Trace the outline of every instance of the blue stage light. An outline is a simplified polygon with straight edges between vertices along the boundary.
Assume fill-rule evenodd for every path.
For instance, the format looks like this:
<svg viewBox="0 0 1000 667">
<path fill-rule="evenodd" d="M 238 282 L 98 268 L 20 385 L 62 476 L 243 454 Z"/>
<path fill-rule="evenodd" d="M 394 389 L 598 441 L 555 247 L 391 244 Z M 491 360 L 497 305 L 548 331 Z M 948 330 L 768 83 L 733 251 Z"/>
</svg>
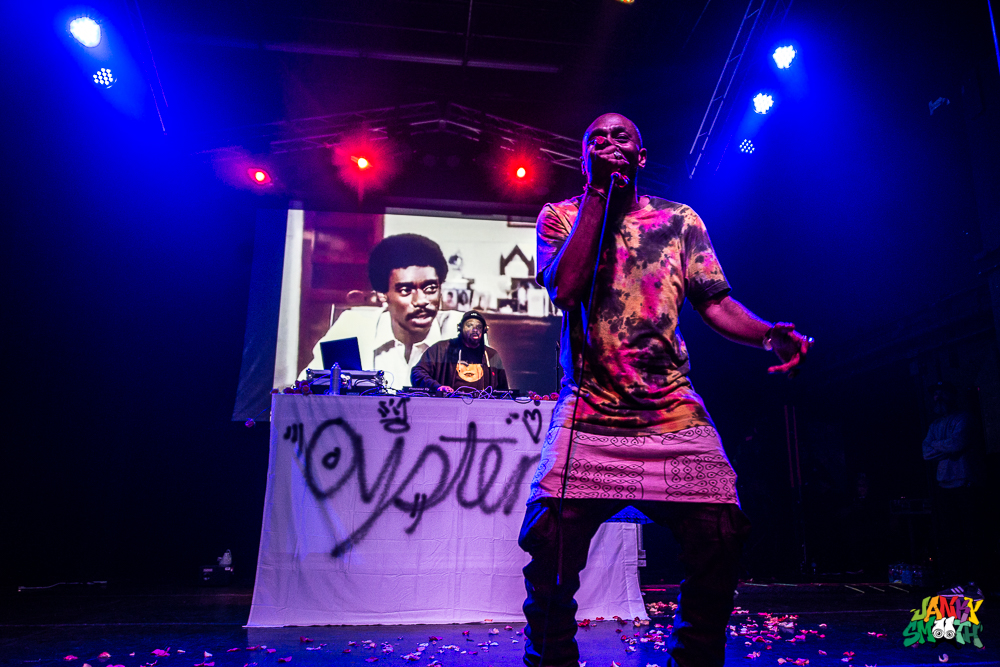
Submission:
<svg viewBox="0 0 1000 667">
<path fill-rule="evenodd" d="M 69 25 L 70 34 L 81 44 L 86 47 L 95 47 L 101 43 L 102 32 L 100 25 L 90 17 L 79 17 L 71 21 Z"/>
<path fill-rule="evenodd" d="M 770 110 L 774 103 L 772 96 L 764 93 L 758 93 L 753 99 L 754 109 L 756 113 L 765 114 Z"/>
<path fill-rule="evenodd" d="M 745 139 L 740 143 L 739 148 L 740 151 L 747 154 L 752 154 L 754 151 L 754 145 L 750 139 Z"/>
<path fill-rule="evenodd" d="M 117 79 L 114 76 L 109 68 L 101 67 L 93 76 L 94 82 L 99 85 L 103 86 L 110 89 Z"/>
<path fill-rule="evenodd" d="M 776 64 L 779 69 L 784 69 L 788 68 L 795 57 L 796 52 L 793 46 L 789 45 L 777 48 L 774 52 L 772 56 Z"/>
</svg>

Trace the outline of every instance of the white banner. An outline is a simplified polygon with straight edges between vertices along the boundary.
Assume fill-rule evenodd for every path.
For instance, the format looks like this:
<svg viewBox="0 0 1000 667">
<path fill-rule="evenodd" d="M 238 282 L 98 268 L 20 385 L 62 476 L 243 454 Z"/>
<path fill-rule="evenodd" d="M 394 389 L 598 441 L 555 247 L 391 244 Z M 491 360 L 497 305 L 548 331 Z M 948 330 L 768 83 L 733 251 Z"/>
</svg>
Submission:
<svg viewBox="0 0 1000 667">
<path fill-rule="evenodd" d="M 348 625 L 492 622 L 523 623 L 521 608 L 525 593 L 521 570 L 530 558 L 516 545 L 529 483 L 534 471 L 554 403 L 519 403 L 514 401 L 429 398 L 275 395 L 272 404 L 270 456 L 259 558 L 249 626 Z M 579 595 L 579 618 L 647 618 L 638 583 L 638 525 L 626 523 L 604 524 L 593 542 Z"/>
</svg>

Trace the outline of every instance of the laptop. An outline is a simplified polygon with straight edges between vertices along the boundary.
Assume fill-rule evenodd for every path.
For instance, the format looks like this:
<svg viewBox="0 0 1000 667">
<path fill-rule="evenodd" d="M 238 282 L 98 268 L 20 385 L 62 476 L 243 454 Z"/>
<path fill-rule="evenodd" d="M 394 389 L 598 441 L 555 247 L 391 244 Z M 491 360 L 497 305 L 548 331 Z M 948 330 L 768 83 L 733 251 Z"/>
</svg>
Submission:
<svg viewBox="0 0 1000 667">
<path fill-rule="evenodd" d="M 328 370 L 336 363 L 340 365 L 341 370 L 362 370 L 359 343 L 356 337 L 320 342 L 324 370 Z"/>
</svg>

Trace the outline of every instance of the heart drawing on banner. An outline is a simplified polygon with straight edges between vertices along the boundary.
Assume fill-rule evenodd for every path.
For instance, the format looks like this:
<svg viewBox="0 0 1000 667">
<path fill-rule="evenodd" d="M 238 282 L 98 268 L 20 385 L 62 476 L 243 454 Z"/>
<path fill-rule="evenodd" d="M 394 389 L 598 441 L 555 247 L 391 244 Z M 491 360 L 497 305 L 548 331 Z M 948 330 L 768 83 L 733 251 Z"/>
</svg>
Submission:
<svg viewBox="0 0 1000 667">
<path fill-rule="evenodd" d="M 486 516 L 499 511 L 508 516 L 514 509 L 525 479 L 536 466 L 540 456 L 536 454 L 522 454 L 510 475 L 500 476 L 504 445 L 517 445 L 518 439 L 510 437 L 483 438 L 479 436 L 476 422 L 469 421 L 463 436 L 439 436 L 439 442 L 420 446 L 415 460 L 405 456 L 406 444 L 404 437 L 396 436 L 390 449 L 376 447 L 373 452 L 366 452 L 363 434 L 340 416 L 318 423 L 303 452 L 305 481 L 314 497 L 322 502 L 332 500 L 349 481 L 356 480 L 355 492 L 368 510 L 356 513 L 359 517 L 368 514 L 348 537 L 335 544 L 330 554 L 338 559 L 361 541 L 384 513 L 393 508 L 409 515 L 413 522 L 403 530 L 408 536 L 416 530 L 425 512 L 450 499 L 463 509 L 479 508 Z M 523 412 L 529 434 L 537 443 L 541 428 L 541 412 L 537 410 Z M 378 473 L 371 479 L 366 459 L 370 455 L 383 459 Z M 478 469 L 478 482 L 469 479 L 473 469 Z M 289 440 L 293 433 L 300 435 L 304 429 L 288 429 Z M 414 480 L 421 484 L 419 491 L 414 492 Z M 479 450 L 479 465 L 474 465 Z"/>
<path fill-rule="evenodd" d="M 539 438 L 542 427 L 542 417 L 540 409 L 529 410 L 525 409 L 523 412 L 523 422 L 530 436 L 535 444 L 539 443 Z"/>
</svg>

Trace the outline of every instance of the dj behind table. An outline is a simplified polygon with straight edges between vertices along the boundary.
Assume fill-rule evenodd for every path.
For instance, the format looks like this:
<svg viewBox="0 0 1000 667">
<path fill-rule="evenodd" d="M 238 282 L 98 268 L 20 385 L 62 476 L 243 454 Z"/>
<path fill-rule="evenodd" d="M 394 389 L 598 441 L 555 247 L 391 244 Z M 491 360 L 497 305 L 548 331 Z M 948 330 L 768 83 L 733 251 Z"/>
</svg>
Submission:
<svg viewBox="0 0 1000 667">
<path fill-rule="evenodd" d="M 492 397 L 513 397 L 537 393 L 545 395 L 558 391 L 561 377 L 558 361 L 558 347 L 560 320 L 556 317 L 535 317 L 513 313 L 486 313 L 484 317 L 489 331 L 484 333 L 484 342 L 501 357 L 510 392 L 499 392 L 494 382 Z M 351 338 L 337 341 L 323 341 L 320 345 L 323 350 L 324 367 L 330 368 L 336 359 L 340 364 L 343 379 L 341 393 L 375 393 L 382 384 L 376 371 L 353 372 L 362 366 L 351 361 L 349 356 L 344 361 L 344 346 L 350 346 Z M 327 393 L 329 371 L 313 370 L 303 374 L 302 381 L 312 386 L 312 393 Z M 436 394 L 425 388 L 407 386 L 410 382 L 400 384 L 406 392 L 421 395 Z M 459 393 L 469 395 L 470 390 L 463 387 Z M 328 350 L 332 355 L 327 359 Z"/>
<path fill-rule="evenodd" d="M 414 369 L 414 376 L 427 378 L 421 387 L 405 387 L 402 392 L 394 392 L 389 386 L 384 372 L 380 370 L 361 370 L 358 341 L 355 337 L 321 342 L 323 360 L 330 370 L 320 371 L 306 369 L 306 383 L 300 383 L 294 393 L 324 394 L 329 395 L 364 394 L 379 395 L 392 393 L 442 396 L 459 394 L 479 398 L 516 398 L 522 393 L 509 391 L 501 362 L 494 349 L 482 346 L 477 357 L 471 358 L 464 344 L 456 344 L 460 339 L 444 341 L 426 351 L 435 359 L 441 358 L 441 363 L 426 363 L 420 372 Z M 470 310 L 459 327 L 470 332 L 470 337 L 482 337 L 484 320 L 480 314 Z M 439 377 L 449 377 L 460 391 L 431 380 L 428 368 Z M 460 350 L 466 350 L 468 359 L 463 363 Z M 455 346 L 459 348 L 457 356 L 449 354 Z M 449 369 L 442 369 L 445 361 L 449 362 Z M 302 387 L 309 387 L 304 393 Z"/>
<path fill-rule="evenodd" d="M 450 394 L 459 389 L 506 391 L 508 387 L 506 372 L 502 359 L 497 350 L 485 344 L 485 336 L 489 329 L 484 316 L 475 310 L 470 310 L 464 314 L 458 326 L 458 336 L 450 340 L 441 341 L 427 349 L 411 372 L 412 385 L 443 394 Z"/>
</svg>

